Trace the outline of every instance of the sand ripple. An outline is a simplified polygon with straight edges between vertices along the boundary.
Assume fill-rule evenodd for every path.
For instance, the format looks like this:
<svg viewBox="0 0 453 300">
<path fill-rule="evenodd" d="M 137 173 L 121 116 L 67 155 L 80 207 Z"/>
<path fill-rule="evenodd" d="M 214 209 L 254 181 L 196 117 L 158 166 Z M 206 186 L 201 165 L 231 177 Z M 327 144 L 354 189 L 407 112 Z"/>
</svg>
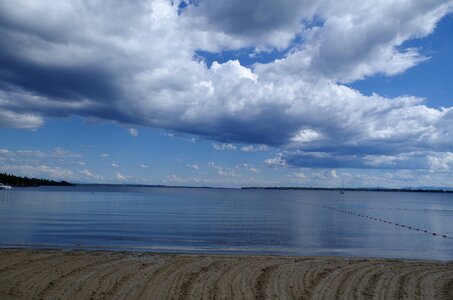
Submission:
<svg viewBox="0 0 453 300">
<path fill-rule="evenodd" d="M 51 251 L 0 251 L 0 299 L 339 299 L 453 299 L 453 262 L 447 263 L 426 261 L 367 259 L 349 259 L 322 257 L 225 256 L 148 254 L 116 252 L 73 252 Z"/>
</svg>

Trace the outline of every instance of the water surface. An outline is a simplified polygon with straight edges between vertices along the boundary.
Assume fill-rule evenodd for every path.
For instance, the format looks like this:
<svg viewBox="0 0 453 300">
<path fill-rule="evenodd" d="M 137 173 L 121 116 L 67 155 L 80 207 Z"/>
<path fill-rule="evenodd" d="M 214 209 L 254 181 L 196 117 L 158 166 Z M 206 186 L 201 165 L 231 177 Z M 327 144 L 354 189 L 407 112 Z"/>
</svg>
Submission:
<svg viewBox="0 0 453 300">
<path fill-rule="evenodd" d="M 9 191 L 0 191 L 0 247 L 133 250 L 140 251 L 255 254 L 356 256 L 453 260 L 453 194 L 430 193 L 376 192 L 347 192 L 343 195 L 335 191 L 296 191 L 172 188 L 78 186 L 66 187 L 17 188 Z"/>
</svg>

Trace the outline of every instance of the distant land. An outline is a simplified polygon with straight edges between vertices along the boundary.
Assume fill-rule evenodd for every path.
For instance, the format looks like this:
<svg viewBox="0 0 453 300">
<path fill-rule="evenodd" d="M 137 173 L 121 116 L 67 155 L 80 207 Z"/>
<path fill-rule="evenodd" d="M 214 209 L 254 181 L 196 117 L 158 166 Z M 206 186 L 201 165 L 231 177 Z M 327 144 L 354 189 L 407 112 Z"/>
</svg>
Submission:
<svg viewBox="0 0 453 300">
<path fill-rule="evenodd" d="M 254 190 L 310 190 L 345 191 L 371 191 L 394 192 L 423 192 L 446 193 L 453 193 L 453 188 L 447 187 L 412 187 L 396 188 L 374 187 L 352 188 L 339 188 L 317 187 L 299 187 L 285 186 L 281 187 L 277 186 L 271 187 L 257 187 L 249 186 L 251 187 L 229 188 L 225 187 L 205 186 L 197 186 L 175 185 L 158 185 L 136 184 L 114 184 L 92 183 L 78 183 L 75 185 L 85 186 L 126 187 L 139 187 L 162 188 L 185 188 L 216 189 L 231 189 Z"/>
<path fill-rule="evenodd" d="M 391 188 L 375 187 L 353 188 L 337 188 L 315 187 L 242 187 L 242 189 L 253 189 L 276 190 L 320 190 L 343 191 L 371 191 L 394 192 L 418 192 L 453 193 L 453 188 L 445 187 L 425 187 L 403 188 Z"/>
<path fill-rule="evenodd" d="M 0 183 L 1 183 L 15 187 L 27 187 L 50 186 L 91 186 L 134 187 L 168 188 L 192 188 L 215 189 L 236 189 L 234 188 L 217 187 L 205 186 L 185 186 L 163 185 L 126 184 L 115 184 L 93 183 L 72 183 L 65 181 L 57 181 L 45 179 L 32 178 L 16 176 L 11 174 L 4 173 L 0 173 Z M 453 193 L 453 188 L 449 187 L 412 187 L 396 188 L 374 187 L 350 188 L 307 187 L 280 186 L 266 187 L 258 187 L 250 186 L 248 187 L 242 187 L 238 189 L 247 190 L 316 190 L 339 191 L 369 191 L 392 192 L 414 192 L 449 193 Z"/>
<path fill-rule="evenodd" d="M 75 185 L 66 181 L 59 181 L 59 182 L 51 180 L 45 179 L 31 178 L 25 177 L 21 177 L 5 173 L 0 173 L 0 183 L 1 183 L 15 187 L 26 187 L 49 186 L 71 186 Z"/>
<path fill-rule="evenodd" d="M 73 185 L 82 186 L 89 186 L 110 187 L 140 187 L 161 188 L 173 188 L 202 189 L 238 189 L 236 188 L 221 187 L 209 186 L 198 186 L 176 185 L 167 185 L 157 184 L 153 185 L 149 184 L 130 184 L 118 183 L 120 184 L 114 183 L 76 183 Z"/>
</svg>

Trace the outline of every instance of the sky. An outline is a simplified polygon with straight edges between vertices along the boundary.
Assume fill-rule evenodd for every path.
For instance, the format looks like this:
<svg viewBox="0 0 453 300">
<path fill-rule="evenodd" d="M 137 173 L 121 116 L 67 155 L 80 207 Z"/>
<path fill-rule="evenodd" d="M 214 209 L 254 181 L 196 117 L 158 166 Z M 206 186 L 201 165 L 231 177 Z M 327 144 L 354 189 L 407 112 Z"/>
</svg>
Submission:
<svg viewBox="0 0 453 300">
<path fill-rule="evenodd" d="M 39 1 L 0 1 L 0 171 L 22 176 L 39 177 L 82 183 L 155 184 L 228 187 L 257 186 L 368 187 L 453 187 L 453 1 L 328 0 L 315 1 L 301 0 L 198 0 L 188 1 L 146 0 L 115 1 L 83 0 Z"/>
</svg>

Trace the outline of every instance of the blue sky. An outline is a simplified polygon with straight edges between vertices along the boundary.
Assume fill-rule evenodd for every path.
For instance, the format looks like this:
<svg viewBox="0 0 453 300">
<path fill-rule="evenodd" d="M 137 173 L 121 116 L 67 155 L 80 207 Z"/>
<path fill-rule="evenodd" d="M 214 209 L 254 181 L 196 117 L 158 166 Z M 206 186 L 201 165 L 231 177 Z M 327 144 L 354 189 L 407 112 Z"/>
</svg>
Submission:
<svg viewBox="0 0 453 300">
<path fill-rule="evenodd" d="M 303 1 L 283 0 L 279 2 L 206 0 L 186 3 L 162 0 L 115 3 L 100 1 L 68 1 L 20 1 L 0 3 L 0 28 L 3 37 L 0 44 L 0 172 L 78 182 L 156 184 L 235 187 L 246 186 L 336 186 L 367 187 L 451 186 L 453 181 L 453 92 L 451 88 L 453 63 L 453 1 L 407 1 L 398 5 L 391 1 Z"/>
</svg>

